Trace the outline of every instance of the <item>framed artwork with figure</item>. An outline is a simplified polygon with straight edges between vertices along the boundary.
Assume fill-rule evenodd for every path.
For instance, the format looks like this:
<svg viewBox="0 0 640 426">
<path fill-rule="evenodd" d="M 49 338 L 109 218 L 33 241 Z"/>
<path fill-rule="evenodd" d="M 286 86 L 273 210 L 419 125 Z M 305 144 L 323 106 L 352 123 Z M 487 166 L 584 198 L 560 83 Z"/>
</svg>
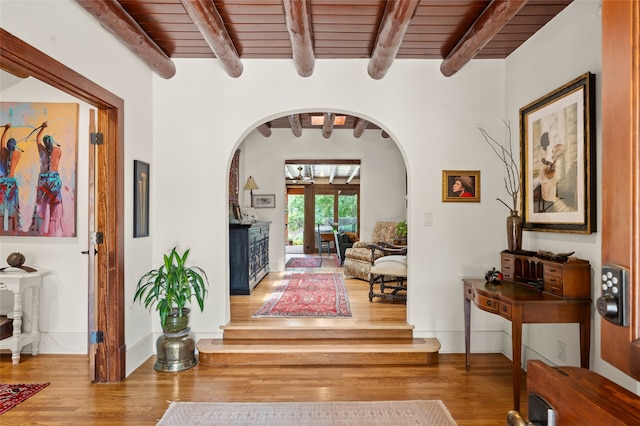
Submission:
<svg viewBox="0 0 640 426">
<path fill-rule="evenodd" d="M 480 171 L 458 170 L 442 170 L 442 202 L 480 202 Z"/>
<path fill-rule="evenodd" d="M 595 148 L 595 110 L 595 76 L 591 73 L 586 73 L 520 109 L 520 143 L 522 178 L 522 200 L 523 229 L 533 231 L 573 233 L 591 233 L 596 231 Z"/>
<path fill-rule="evenodd" d="M 149 182 L 150 164 L 140 161 L 134 160 L 134 216 L 133 237 L 136 238 L 149 236 Z"/>
</svg>

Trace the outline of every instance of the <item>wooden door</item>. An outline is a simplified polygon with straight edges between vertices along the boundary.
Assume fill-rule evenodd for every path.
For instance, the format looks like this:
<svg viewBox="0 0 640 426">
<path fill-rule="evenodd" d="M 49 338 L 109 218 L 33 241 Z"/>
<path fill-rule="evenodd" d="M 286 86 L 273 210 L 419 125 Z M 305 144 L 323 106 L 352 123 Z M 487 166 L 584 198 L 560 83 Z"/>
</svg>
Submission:
<svg viewBox="0 0 640 426">
<path fill-rule="evenodd" d="M 630 326 L 616 325 L 601 319 L 601 358 L 636 379 L 640 381 L 640 1 L 604 0 L 602 6 L 602 125 L 603 129 L 602 156 L 602 265 L 618 265 L 629 269 L 629 288 Z M 600 277 L 600 271 L 596 271 L 596 277 Z"/>
</svg>

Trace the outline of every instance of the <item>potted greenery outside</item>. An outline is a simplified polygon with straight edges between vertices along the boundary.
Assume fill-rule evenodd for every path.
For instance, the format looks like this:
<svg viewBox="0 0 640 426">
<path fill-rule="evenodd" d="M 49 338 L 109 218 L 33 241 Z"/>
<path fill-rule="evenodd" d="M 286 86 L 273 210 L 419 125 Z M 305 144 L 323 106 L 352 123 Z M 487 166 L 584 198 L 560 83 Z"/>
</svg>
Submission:
<svg viewBox="0 0 640 426">
<path fill-rule="evenodd" d="M 402 221 L 397 223 L 396 228 L 396 237 L 394 241 L 395 244 L 406 245 L 407 241 L 407 225 L 406 221 Z"/>
<path fill-rule="evenodd" d="M 204 301 L 207 295 L 208 279 L 203 269 L 197 266 L 187 266 L 187 260 L 190 250 L 188 249 L 181 255 L 175 247 L 167 254 L 163 255 L 163 264 L 158 268 L 150 270 L 141 277 L 137 284 L 134 301 L 138 301 L 146 308 L 154 307 L 159 314 L 163 333 L 156 342 L 158 360 L 154 368 L 161 371 L 180 371 L 191 367 L 197 363 L 194 353 L 195 349 L 195 344 L 189 334 L 188 324 L 190 310 L 186 306 L 194 297 L 201 312 L 204 308 Z"/>
</svg>

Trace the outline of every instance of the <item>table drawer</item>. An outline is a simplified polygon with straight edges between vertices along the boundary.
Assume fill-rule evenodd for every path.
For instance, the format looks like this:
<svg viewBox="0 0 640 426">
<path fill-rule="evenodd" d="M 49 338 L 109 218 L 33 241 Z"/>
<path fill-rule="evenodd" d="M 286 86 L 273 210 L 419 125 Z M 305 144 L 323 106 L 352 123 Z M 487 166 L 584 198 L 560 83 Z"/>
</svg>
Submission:
<svg viewBox="0 0 640 426">
<path fill-rule="evenodd" d="M 563 290 L 562 286 L 558 286 L 550 285 L 549 284 L 545 282 L 544 285 L 544 291 L 545 291 L 554 295 L 562 297 L 563 295 Z"/>
<path fill-rule="evenodd" d="M 498 312 L 498 306 L 499 302 L 497 300 L 486 297 L 479 294 L 475 294 L 474 301 L 478 308 L 489 312 L 496 313 Z"/>
<path fill-rule="evenodd" d="M 498 305 L 498 311 L 501 316 L 507 319 L 511 319 L 512 315 L 512 306 L 509 304 L 503 302 L 499 302 Z"/>
<path fill-rule="evenodd" d="M 545 271 L 543 280 L 545 285 L 549 285 L 561 288 L 563 284 L 563 280 L 561 276 L 551 275 L 553 274 L 548 273 Z"/>
<path fill-rule="evenodd" d="M 510 256 L 507 256 L 503 254 L 501 257 L 501 271 L 506 279 L 511 280 L 513 279 L 515 266 L 514 265 L 514 258 Z"/>
<path fill-rule="evenodd" d="M 543 264 L 544 270 L 544 274 L 545 276 L 550 275 L 561 277 L 563 276 L 563 267 L 553 263 L 548 262 L 544 262 Z"/>
</svg>

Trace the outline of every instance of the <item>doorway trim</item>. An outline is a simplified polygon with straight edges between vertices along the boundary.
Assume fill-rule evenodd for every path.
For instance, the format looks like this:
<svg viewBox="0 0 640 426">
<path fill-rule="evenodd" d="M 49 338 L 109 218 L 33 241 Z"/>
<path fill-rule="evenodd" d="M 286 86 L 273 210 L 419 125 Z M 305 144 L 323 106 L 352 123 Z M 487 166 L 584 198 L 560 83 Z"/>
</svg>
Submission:
<svg viewBox="0 0 640 426">
<path fill-rule="evenodd" d="M 96 219 L 97 229 L 104 234 L 104 244 L 97 246 L 95 284 L 95 303 L 90 294 L 88 304 L 94 304 L 95 319 L 94 331 L 102 330 L 104 339 L 103 343 L 96 345 L 95 355 L 89 350 L 89 356 L 95 356 L 95 373 L 95 381 L 102 383 L 119 382 L 124 379 L 126 372 L 126 348 L 124 338 L 124 174 L 124 100 L 6 31 L 0 27 L 0 66 L 3 70 L 22 77 L 30 76 L 98 108 L 98 132 L 103 133 L 104 139 L 97 162 L 96 183 L 98 190 L 96 198 L 97 215 Z M 93 246 L 87 241 L 89 248 Z"/>
</svg>

